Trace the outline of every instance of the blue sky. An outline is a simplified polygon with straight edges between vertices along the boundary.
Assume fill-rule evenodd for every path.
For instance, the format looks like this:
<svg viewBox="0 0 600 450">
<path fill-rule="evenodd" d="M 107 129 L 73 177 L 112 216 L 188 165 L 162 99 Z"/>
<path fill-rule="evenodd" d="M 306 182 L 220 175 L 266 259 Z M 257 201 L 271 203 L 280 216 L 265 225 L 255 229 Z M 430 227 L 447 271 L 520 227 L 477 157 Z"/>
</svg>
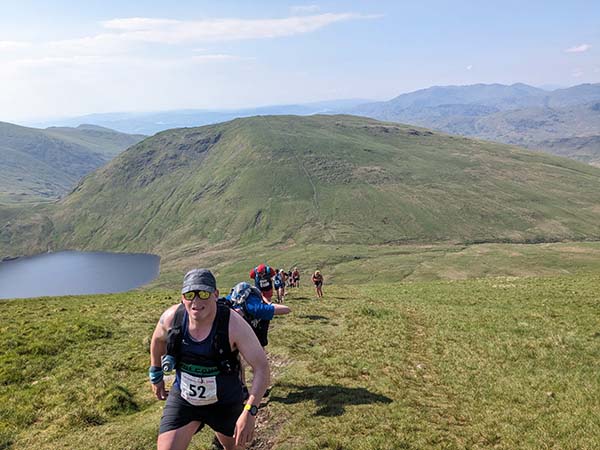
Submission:
<svg viewBox="0 0 600 450">
<path fill-rule="evenodd" d="M 600 82 L 600 1 L 431 1 L 411 2 L 389 1 L 95 1 L 3 1 L 0 5 L 0 120 L 11 122 L 103 112 L 126 111 L 150 111 L 187 108 L 220 109 L 350 98 L 387 100 L 399 94 L 436 85 L 522 82 L 538 86 L 549 85 L 569 86 L 589 82 Z"/>
</svg>

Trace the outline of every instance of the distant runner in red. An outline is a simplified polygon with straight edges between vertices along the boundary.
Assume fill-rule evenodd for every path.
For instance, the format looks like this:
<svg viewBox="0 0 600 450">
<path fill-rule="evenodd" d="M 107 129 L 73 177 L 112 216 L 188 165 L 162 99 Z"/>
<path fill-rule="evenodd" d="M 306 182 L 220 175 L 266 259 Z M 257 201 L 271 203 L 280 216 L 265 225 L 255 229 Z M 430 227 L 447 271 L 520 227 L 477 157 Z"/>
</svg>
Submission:
<svg viewBox="0 0 600 450">
<path fill-rule="evenodd" d="M 254 268 L 250 272 L 250 278 L 254 279 L 255 285 L 261 292 L 264 297 L 270 302 L 273 294 L 273 283 L 272 279 L 276 274 L 275 270 L 269 266 L 264 264 L 260 264 L 260 265 Z"/>
<path fill-rule="evenodd" d="M 292 283 L 291 281 L 292 286 L 298 288 L 299 286 L 300 275 L 297 267 L 294 267 L 294 269 L 292 272 Z"/>
</svg>

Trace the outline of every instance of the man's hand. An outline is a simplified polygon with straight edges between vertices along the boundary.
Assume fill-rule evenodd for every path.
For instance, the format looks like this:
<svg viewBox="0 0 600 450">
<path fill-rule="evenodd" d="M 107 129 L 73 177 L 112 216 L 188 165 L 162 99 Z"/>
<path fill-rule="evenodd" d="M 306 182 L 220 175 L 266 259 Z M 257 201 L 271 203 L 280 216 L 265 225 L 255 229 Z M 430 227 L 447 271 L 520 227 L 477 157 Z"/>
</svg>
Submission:
<svg viewBox="0 0 600 450">
<path fill-rule="evenodd" d="M 236 446 L 240 446 L 244 447 L 252 441 L 254 433 L 255 423 L 256 417 L 251 415 L 248 410 L 243 410 L 236 423 L 234 434 L 235 442 Z"/>
<path fill-rule="evenodd" d="M 166 400 L 168 393 L 168 391 L 166 391 L 165 386 L 164 380 L 161 380 L 160 382 L 156 384 L 152 384 L 152 388 L 153 392 L 158 400 Z"/>
</svg>

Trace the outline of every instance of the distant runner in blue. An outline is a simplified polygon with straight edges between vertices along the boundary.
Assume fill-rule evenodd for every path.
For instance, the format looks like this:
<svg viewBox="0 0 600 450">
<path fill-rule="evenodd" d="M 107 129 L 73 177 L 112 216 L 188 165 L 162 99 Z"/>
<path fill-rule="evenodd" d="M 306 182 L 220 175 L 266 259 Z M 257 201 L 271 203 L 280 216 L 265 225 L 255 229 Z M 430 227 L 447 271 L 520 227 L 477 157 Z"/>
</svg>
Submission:
<svg viewBox="0 0 600 450">
<path fill-rule="evenodd" d="M 277 303 L 283 303 L 285 299 L 285 281 L 286 277 L 283 269 L 278 269 L 273 279 L 273 284 L 276 291 L 277 297 Z"/>
</svg>

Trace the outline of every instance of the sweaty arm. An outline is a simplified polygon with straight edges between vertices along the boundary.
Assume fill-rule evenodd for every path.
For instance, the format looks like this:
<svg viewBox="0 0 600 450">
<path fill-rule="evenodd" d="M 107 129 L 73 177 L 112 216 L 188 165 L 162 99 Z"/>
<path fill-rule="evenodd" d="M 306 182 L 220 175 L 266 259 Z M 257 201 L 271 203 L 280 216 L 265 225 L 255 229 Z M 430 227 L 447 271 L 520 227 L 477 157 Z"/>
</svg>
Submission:
<svg viewBox="0 0 600 450">
<path fill-rule="evenodd" d="M 150 367 L 161 367 L 161 359 L 162 355 L 166 354 L 167 342 L 167 336 L 168 330 L 172 323 L 178 305 L 174 305 L 165 311 L 161 316 L 155 328 L 150 345 Z M 162 380 L 156 384 L 152 384 L 152 390 L 158 400 L 165 400 L 167 397 L 167 392 L 165 388 L 164 380 Z"/>
<path fill-rule="evenodd" d="M 282 315 L 287 314 L 291 312 L 291 308 L 285 305 L 281 304 L 273 304 L 274 308 L 274 315 Z"/>
<path fill-rule="evenodd" d="M 253 405 L 258 406 L 268 386 L 270 378 L 270 371 L 266 355 L 257 338 L 253 330 L 243 318 L 237 314 L 231 314 L 229 328 L 230 342 L 233 348 L 237 348 L 240 352 L 246 362 L 252 367 L 253 375 L 253 380 L 249 397 L 246 402 L 249 405 Z M 251 415 L 248 410 L 244 409 L 237 420 L 234 434 L 236 445 L 244 446 L 251 441 L 253 436 L 256 417 Z"/>
</svg>

